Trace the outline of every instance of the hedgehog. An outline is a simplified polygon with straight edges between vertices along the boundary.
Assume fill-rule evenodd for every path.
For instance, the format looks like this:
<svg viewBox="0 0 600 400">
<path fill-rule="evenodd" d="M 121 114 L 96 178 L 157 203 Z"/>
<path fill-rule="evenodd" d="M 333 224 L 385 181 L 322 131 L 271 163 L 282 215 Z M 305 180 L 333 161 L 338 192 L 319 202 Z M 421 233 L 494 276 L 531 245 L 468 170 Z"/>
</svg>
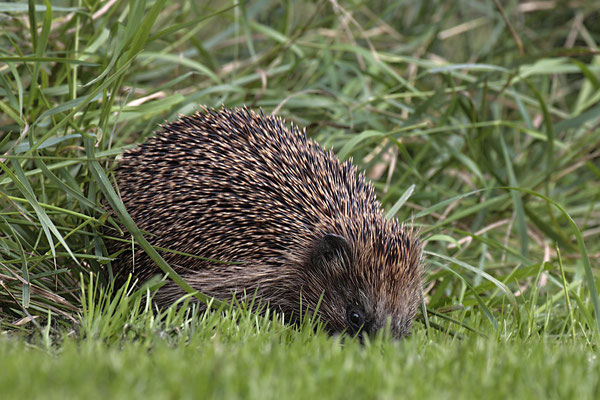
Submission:
<svg viewBox="0 0 600 400">
<path fill-rule="evenodd" d="M 118 188 L 123 202 L 138 227 L 147 232 L 151 245 L 178 252 L 160 252 L 164 259 L 196 290 L 223 301 L 254 296 L 294 324 L 306 312 L 316 314 L 329 333 L 372 334 L 386 328 L 397 338 L 406 337 L 422 298 L 421 245 L 412 228 L 385 217 L 371 185 L 350 160 L 343 162 L 307 136 L 306 131 L 277 117 L 243 108 L 217 109 L 202 107 L 200 111 L 165 125 L 148 141 L 123 153 L 116 170 Z M 132 275 L 142 281 L 162 272 L 147 255 L 138 250 L 121 252 L 112 263 L 113 272 L 121 276 Z M 156 292 L 154 301 L 160 306 L 171 305 L 185 293 L 172 281 Z M 115 241 L 108 252 L 114 253 L 127 247 Z"/>
</svg>

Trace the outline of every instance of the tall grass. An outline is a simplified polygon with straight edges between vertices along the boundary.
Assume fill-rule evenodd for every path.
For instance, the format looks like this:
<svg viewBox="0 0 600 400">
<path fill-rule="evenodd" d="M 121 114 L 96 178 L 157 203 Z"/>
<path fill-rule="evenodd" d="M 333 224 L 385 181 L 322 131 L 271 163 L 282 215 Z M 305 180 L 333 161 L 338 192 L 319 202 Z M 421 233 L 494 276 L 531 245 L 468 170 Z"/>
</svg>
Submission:
<svg viewBox="0 0 600 400">
<path fill-rule="evenodd" d="M 0 331 L 64 332 L 89 317 L 90 304 L 83 304 L 81 287 L 110 282 L 110 255 L 106 251 L 100 226 L 113 223 L 105 204 L 111 206 L 122 223 L 132 225 L 113 188 L 113 160 L 130 144 L 144 141 L 159 124 L 193 112 L 199 104 L 259 107 L 307 128 L 308 134 L 343 158 L 352 157 L 374 183 L 387 215 L 417 225 L 426 244 L 425 309 L 415 329 L 442 337 L 553 338 L 560 341 L 597 343 L 600 329 L 597 277 L 600 265 L 600 68 L 598 52 L 600 7 L 591 2 L 547 8 L 547 2 L 440 1 L 372 2 L 361 1 L 253 2 L 82 1 L 0 3 L 0 279 Z M 143 233 L 133 231 L 136 242 L 144 244 Z"/>
</svg>

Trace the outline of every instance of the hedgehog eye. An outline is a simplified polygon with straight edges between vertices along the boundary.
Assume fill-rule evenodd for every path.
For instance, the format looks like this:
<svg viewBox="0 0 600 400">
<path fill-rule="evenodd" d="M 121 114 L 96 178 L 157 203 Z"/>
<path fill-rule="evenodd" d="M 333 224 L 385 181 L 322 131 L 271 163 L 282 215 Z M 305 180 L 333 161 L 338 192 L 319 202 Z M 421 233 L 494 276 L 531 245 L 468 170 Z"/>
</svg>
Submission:
<svg viewBox="0 0 600 400">
<path fill-rule="evenodd" d="M 351 306 L 347 308 L 347 321 L 353 333 L 357 333 L 365 324 L 365 320 L 362 311 L 356 306 Z"/>
</svg>

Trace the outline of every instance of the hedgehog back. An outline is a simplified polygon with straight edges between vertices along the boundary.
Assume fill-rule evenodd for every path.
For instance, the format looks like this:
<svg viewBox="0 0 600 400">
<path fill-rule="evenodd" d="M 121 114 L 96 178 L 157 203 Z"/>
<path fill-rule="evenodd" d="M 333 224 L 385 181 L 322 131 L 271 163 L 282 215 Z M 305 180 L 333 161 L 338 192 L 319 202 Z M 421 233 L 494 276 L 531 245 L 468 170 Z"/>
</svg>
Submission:
<svg viewBox="0 0 600 400">
<path fill-rule="evenodd" d="M 307 137 L 305 133 L 294 126 L 289 127 L 278 117 L 260 115 L 245 109 L 205 110 L 166 125 L 151 139 L 124 154 L 117 172 L 121 198 L 139 228 L 157 235 L 149 241 L 154 245 L 223 261 L 275 261 L 295 249 L 307 247 L 318 236 L 327 232 L 336 232 L 348 238 L 363 235 L 382 218 L 380 207 L 371 187 L 349 162 L 340 163 L 335 156 Z M 202 267 L 203 261 L 183 260 L 180 256 L 166 255 L 169 261 L 188 270 Z M 148 275 L 156 272 L 154 265 L 142 256 L 137 258 L 137 275 Z M 124 256 L 116 268 L 126 269 L 132 260 Z"/>
</svg>

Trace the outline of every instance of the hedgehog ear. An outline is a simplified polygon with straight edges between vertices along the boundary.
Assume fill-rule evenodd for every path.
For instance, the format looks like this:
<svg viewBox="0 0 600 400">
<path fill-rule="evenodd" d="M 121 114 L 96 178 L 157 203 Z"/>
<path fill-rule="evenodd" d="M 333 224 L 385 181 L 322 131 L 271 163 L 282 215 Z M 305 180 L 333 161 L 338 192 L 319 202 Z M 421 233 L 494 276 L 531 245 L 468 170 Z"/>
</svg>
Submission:
<svg viewBox="0 0 600 400">
<path fill-rule="evenodd" d="M 330 266 L 334 260 L 338 260 L 345 263 L 349 261 L 351 253 L 349 244 L 345 238 L 341 236 L 329 233 L 326 233 L 321 239 L 313 251 L 311 257 L 311 261 L 312 265 L 320 268 Z"/>
</svg>

